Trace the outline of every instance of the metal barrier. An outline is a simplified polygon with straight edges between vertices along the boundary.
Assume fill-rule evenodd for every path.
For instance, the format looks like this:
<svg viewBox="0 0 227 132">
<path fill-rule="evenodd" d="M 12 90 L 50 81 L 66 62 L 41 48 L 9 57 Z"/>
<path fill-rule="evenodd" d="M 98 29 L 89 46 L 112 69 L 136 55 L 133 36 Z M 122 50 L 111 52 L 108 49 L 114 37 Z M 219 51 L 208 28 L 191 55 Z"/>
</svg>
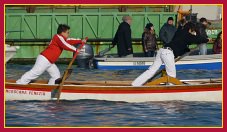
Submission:
<svg viewBox="0 0 227 132">
<path fill-rule="evenodd" d="M 132 38 L 140 38 L 146 24 L 146 23 L 151 22 L 153 23 L 157 36 L 159 33 L 159 31 L 163 24 L 167 21 L 168 17 L 172 17 L 176 20 L 178 14 L 171 12 L 161 12 L 157 13 L 143 12 L 127 12 L 121 13 L 118 12 L 114 13 L 71 13 L 67 14 L 63 13 L 33 13 L 29 14 L 25 13 L 7 13 L 5 17 L 6 19 L 6 31 L 17 30 L 22 30 L 25 32 L 17 32 L 11 33 L 8 37 L 8 39 L 15 39 L 13 40 L 20 39 L 51 39 L 56 32 L 58 25 L 62 23 L 67 24 L 71 27 L 71 36 L 77 38 L 83 38 L 88 35 L 90 39 L 106 39 L 113 38 L 118 27 L 119 23 L 121 23 L 122 16 L 127 15 L 132 16 L 133 21 L 131 26 L 132 32 Z"/>
</svg>

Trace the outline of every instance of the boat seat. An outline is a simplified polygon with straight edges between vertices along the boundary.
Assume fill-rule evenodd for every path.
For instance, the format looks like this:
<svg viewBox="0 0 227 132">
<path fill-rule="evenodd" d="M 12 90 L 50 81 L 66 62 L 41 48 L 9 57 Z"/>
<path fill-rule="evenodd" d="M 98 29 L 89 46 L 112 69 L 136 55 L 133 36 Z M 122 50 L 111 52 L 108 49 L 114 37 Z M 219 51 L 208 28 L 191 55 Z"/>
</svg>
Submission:
<svg viewBox="0 0 227 132">
<path fill-rule="evenodd" d="M 170 83 L 176 85 L 182 85 L 183 83 L 179 80 L 176 78 L 175 78 L 168 76 L 165 76 L 161 77 L 150 82 L 148 82 L 144 85 L 147 86 L 159 85 L 165 83 L 166 84 Z"/>
</svg>

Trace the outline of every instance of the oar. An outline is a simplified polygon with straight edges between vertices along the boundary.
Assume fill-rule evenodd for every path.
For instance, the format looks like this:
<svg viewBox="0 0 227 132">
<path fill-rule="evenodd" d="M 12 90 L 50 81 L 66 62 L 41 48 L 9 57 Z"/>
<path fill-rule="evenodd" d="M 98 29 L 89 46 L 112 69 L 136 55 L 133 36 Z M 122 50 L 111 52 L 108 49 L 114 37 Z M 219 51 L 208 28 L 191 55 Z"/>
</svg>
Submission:
<svg viewBox="0 0 227 132">
<path fill-rule="evenodd" d="M 202 44 L 198 44 L 200 45 L 197 45 L 197 47 L 192 49 L 191 48 L 189 52 L 187 52 L 181 56 L 180 56 L 175 59 L 175 63 L 176 62 L 180 60 L 186 56 L 187 56 L 199 49 L 199 46 Z M 162 73 L 162 72 L 165 68 L 158 70 L 153 77 L 149 79 L 146 83 L 152 80 L 157 76 Z"/>
<path fill-rule="evenodd" d="M 70 68 L 71 70 L 72 65 L 76 58 L 79 53 L 79 52 L 81 49 L 82 47 L 83 49 L 84 43 L 83 41 L 82 43 L 74 55 L 73 58 L 69 64 L 63 75 L 61 83 L 60 82 L 59 87 L 57 95 L 57 102 L 59 102 L 60 97 L 63 85 L 64 85 L 64 82 L 68 76 L 69 70 Z M 86 40 L 89 38 L 87 37 L 84 39 Z"/>
</svg>

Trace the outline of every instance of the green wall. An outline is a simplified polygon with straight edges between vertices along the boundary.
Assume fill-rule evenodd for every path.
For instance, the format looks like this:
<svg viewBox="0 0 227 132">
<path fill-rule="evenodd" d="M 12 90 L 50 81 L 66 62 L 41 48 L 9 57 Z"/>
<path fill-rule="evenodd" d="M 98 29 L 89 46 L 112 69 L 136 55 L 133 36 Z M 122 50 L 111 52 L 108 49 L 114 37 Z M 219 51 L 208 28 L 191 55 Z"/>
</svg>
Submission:
<svg viewBox="0 0 227 132">
<path fill-rule="evenodd" d="M 119 24 L 123 15 L 128 15 L 132 16 L 133 20 L 131 28 L 132 30 L 132 39 L 140 39 L 144 28 L 147 22 L 151 22 L 153 23 L 157 35 L 159 35 L 159 31 L 162 26 L 166 21 L 168 17 L 172 16 L 176 21 L 177 13 L 171 12 L 100 12 L 105 9 L 99 9 L 100 13 L 96 11 L 92 12 L 87 11 L 76 13 L 20 13 L 19 11 L 15 13 L 16 9 L 14 7 L 14 13 L 10 13 L 10 10 L 8 10 L 5 16 L 6 21 L 6 32 L 10 32 L 6 37 L 7 40 L 12 40 L 14 45 L 19 45 L 20 48 L 14 58 L 35 58 L 39 53 L 45 49 L 52 37 L 56 32 L 59 23 L 64 23 L 70 25 L 71 29 L 71 37 L 78 38 L 83 38 L 88 36 L 90 40 L 107 39 L 111 40 L 114 36 Z M 208 32 L 209 37 L 216 38 L 217 34 L 221 31 L 221 22 L 213 22 Z M 93 45 L 95 54 L 104 49 L 107 48 L 110 42 L 89 42 Z M 142 52 L 141 43 L 134 43 L 134 52 L 137 53 Z M 71 58 L 71 53 L 66 51 L 61 55 L 61 58 Z M 116 53 L 116 48 L 115 48 L 109 53 Z M 49 40 L 48 41 L 42 42 L 43 39 Z M 26 40 L 30 40 L 33 42 L 26 42 Z M 149 8 L 145 9 L 149 11 Z M 208 47 L 212 48 L 212 45 Z"/>
</svg>

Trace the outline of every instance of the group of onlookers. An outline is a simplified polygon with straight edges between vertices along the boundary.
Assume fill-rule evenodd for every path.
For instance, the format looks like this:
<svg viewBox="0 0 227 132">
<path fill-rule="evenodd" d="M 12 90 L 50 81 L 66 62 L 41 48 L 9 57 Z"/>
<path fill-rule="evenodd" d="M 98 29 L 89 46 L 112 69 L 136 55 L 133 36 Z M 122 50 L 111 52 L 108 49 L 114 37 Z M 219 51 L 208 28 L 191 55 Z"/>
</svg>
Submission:
<svg viewBox="0 0 227 132">
<path fill-rule="evenodd" d="M 133 50 L 132 45 L 131 30 L 130 26 L 132 22 L 132 18 L 129 16 L 123 16 L 122 20 L 124 21 L 119 25 L 119 26 L 112 43 L 114 48 L 115 45 L 117 45 L 118 55 L 120 57 L 133 57 Z M 144 31 L 142 35 L 142 45 L 145 58 L 146 57 L 153 57 L 155 54 L 158 48 L 157 43 L 157 35 L 155 34 L 154 25 L 151 23 L 147 23 L 144 29 Z M 174 20 L 173 17 L 169 17 L 167 21 L 161 28 L 159 34 L 159 38 L 163 44 L 163 47 L 168 44 L 172 41 L 174 37 L 178 37 L 175 39 L 181 39 L 180 36 L 176 36 L 175 32 L 178 30 L 182 30 L 183 29 L 185 24 L 189 22 L 185 19 L 185 18 L 179 21 L 177 28 L 174 24 Z M 201 18 L 198 23 L 193 23 L 195 24 L 195 28 L 193 32 L 194 35 L 199 35 L 205 38 L 208 38 L 206 31 L 207 28 L 210 23 L 208 22 L 206 18 Z M 220 32 L 214 42 L 213 48 L 213 52 L 214 54 L 218 54 L 222 53 L 222 32 Z M 201 43 L 203 44 L 199 44 L 199 54 L 202 55 L 206 55 L 207 53 L 207 44 L 205 43 Z"/>
</svg>

